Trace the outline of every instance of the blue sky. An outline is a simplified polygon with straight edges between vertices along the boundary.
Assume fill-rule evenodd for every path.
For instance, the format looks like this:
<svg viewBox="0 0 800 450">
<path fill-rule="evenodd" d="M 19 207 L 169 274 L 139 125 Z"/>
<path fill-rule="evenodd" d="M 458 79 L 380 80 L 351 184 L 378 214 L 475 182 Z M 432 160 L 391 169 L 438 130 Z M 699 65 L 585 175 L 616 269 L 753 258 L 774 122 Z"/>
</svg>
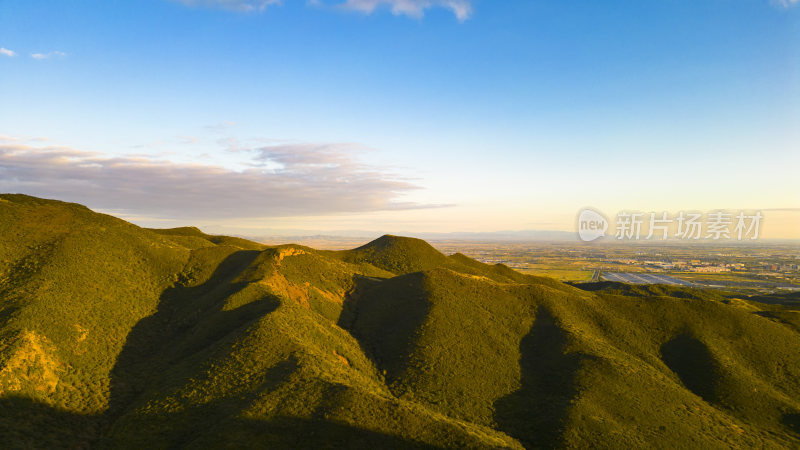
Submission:
<svg viewBox="0 0 800 450">
<path fill-rule="evenodd" d="M 800 70 L 800 4 L 767 0 L 505 1 L 468 0 L 222 1 L 80 1 L 38 2 L 3 0 L 0 7 L 0 83 L 0 189 L 76 201 L 148 225 L 193 223 L 223 230 L 489 231 L 511 229 L 572 229 L 577 209 L 590 205 L 610 213 L 621 210 L 773 209 L 773 237 L 792 237 L 800 219 Z"/>
</svg>

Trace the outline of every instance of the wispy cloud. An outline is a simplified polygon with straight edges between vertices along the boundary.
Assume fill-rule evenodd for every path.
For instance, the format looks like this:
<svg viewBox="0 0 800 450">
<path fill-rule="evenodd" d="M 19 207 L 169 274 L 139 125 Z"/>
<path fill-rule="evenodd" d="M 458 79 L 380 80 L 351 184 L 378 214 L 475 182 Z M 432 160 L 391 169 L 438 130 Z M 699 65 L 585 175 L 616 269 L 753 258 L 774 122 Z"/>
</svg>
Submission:
<svg viewBox="0 0 800 450">
<path fill-rule="evenodd" d="M 472 6 L 470 0 L 345 0 L 341 5 L 341 7 L 362 12 L 369 14 L 381 7 L 388 7 L 394 15 L 404 15 L 417 18 L 423 17 L 426 10 L 430 8 L 445 8 L 451 10 L 459 21 L 465 21 L 472 14 Z"/>
<path fill-rule="evenodd" d="M 427 10 L 431 8 L 443 8 L 448 9 L 462 22 L 469 18 L 472 13 L 472 5 L 471 0 L 307 0 L 306 5 L 318 7 L 330 6 L 370 14 L 381 8 L 386 8 L 396 15 L 403 15 L 416 18 L 422 18 Z M 188 6 L 214 7 L 232 11 L 247 12 L 263 11 L 269 6 L 283 4 L 282 0 L 176 0 Z M 783 1 L 797 1 L 795 0 L 779 0 Z"/>
<path fill-rule="evenodd" d="M 282 4 L 282 0 L 177 0 L 188 6 L 215 7 L 233 11 L 248 12 L 264 11 L 269 6 Z"/>
<path fill-rule="evenodd" d="M 2 55 L 10 57 L 16 56 L 16 52 L 13 51 L 9 49 L 2 47 L 0 47 L 0 55 Z"/>
<path fill-rule="evenodd" d="M 800 0 L 771 0 L 772 4 L 784 8 L 789 8 L 797 5 L 800 1 Z"/>
<path fill-rule="evenodd" d="M 53 57 L 57 57 L 62 58 L 67 56 L 68 55 L 64 52 L 58 51 L 50 51 L 52 52 L 44 53 L 33 53 L 29 56 L 34 59 L 41 60 L 48 59 Z"/>
<path fill-rule="evenodd" d="M 304 216 L 354 212 L 420 208 L 430 206 L 397 202 L 399 195 L 417 187 L 382 169 L 361 164 L 353 158 L 352 146 L 345 144 L 312 145 L 308 144 L 271 145 L 249 150 L 249 169 L 238 171 L 215 165 L 178 163 L 145 157 L 114 157 L 63 147 L 34 147 L 13 142 L 0 143 L 0 192 L 16 192 L 83 203 L 91 207 L 153 217 L 180 219 L 239 218 Z"/>
</svg>

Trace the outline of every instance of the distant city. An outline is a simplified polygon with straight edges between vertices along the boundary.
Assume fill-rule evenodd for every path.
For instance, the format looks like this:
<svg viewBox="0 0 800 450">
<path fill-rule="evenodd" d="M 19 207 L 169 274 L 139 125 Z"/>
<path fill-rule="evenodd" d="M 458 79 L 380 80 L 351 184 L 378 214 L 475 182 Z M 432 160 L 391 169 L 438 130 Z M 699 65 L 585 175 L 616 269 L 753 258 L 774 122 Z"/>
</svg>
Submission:
<svg viewBox="0 0 800 450">
<path fill-rule="evenodd" d="M 548 276 L 567 282 L 616 281 L 637 284 L 674 284 L 727 289 L 746 293 L 792 291 L 800 290 L 800 243 L 767 243 L 727 246 L 723 243 L 687 245 L 669 244 L 657 245 L 606 243 L 594 245 L 549 242 L 535 243 L 486 243 L 453 241 L 432 243 L 445 253 L 460 252 L 486 263 L 502 263 L 524 273 Z M 648 276 L 644 274 L 657 274 L 658 276 Z"/>
</svg>

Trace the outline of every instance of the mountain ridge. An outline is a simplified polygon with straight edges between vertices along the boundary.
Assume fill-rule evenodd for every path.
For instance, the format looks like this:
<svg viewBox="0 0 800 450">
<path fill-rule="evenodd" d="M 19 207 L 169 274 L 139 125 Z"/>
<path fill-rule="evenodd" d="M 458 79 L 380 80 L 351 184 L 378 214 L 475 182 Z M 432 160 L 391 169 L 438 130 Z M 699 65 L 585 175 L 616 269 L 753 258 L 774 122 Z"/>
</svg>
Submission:
<svg viewBox="0 0 800 450">
<path fill-rule="evenodd" d="M 251 448 L 434 447 L 502 448 L 679 446 L 784 448 L 800 445 L 800 334 L 787 307 L 684 288 L 573 287 L 548 278 L 523 275 L 503 265 L 486 265 L 459 254 L 445 256 L 422 240 L 388 235 L 353 250 L 325 251 L 297 245 L 267 246 L 237 238 L 209 235 L 196 228 L 144 229 L 78 205 L 24 196 L 0 194 L 0 439 L 10 448 L 247 447 Z"/>
</svg>

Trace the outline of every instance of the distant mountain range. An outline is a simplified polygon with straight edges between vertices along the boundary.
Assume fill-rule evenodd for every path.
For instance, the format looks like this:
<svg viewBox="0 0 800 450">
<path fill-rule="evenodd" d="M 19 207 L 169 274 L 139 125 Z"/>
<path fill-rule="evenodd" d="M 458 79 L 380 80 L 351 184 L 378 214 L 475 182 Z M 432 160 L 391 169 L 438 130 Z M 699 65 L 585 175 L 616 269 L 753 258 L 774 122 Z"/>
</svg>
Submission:
<svg viewBox="0 0 800 450">
<path fill-rule="evenodd" d="M 394 232 L 398 235 L 414 235 L 419 238 L 431 241 L 443 241 L 454 240 L 492 242 L 522 242 L 545 241 L 559 241 L 574 242 L 578 241 L 577 233 L 573 232 L 548 230 L 518 230 L 516 231 L 477 232 L 453 232 L 449 233 L 421 232 L 416 233 L 406 232 Z M 293 239 L 301 241 L 312 240 L 334 240 L 342 242 L 349 240 L 355 241 L 368 241 L 378 237 L 382 234 L 363 230 L 319 231 L 298 230 L 284 230 L 262 233 L 255 233 L 244 231 L 235 234 L 245 236 L 254 241 L 261 242 L 281 241 L 285 242 Z"/>
<path fill-rule="evenodd" d="M 787 299 L 772 298 L 770 303 L 689 288 L 601 283 L 573 286 L 547 278 L 524 275 L 502 265 L 486 265 L 460 254 L 445 256 L 421 239 L 385 235 L 352 250 L 324 251 L 298 245 L 267 246 L 245 239 L 207 234 L 196 228 L 146 229 L 74 204 L 19 195 L 0 195 L 0 445 L 4 448 L 373 448 L 800 448 L 800 314 Z"/>
</svg>

